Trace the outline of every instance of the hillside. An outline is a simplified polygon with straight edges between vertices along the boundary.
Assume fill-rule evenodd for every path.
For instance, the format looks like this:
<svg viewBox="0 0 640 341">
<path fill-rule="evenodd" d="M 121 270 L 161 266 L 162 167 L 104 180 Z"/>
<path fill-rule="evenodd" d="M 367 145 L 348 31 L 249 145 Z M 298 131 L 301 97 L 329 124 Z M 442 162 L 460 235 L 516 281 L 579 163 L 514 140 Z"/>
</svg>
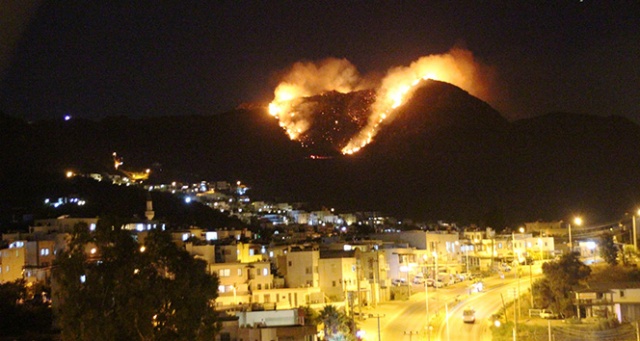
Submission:
<svg viewBox="0 0 640 341">
<path fill-rule="evenodd" d="M 354 156 L 342 156 L 336 152 L 350 133 L 363 124 L 367 100 L 366 93 L 339 94 L 331 93 L 306 99 L 318 108 L 316 129 L 306 133 L 303 143 L 289 140 L 276 121 L 262 109 L 240 109 L 213 116 L 179 116 L 133 119 L 125 117 L 111 117 L 98 122 L 82 120 L 26 122 L 6 116 L 0 116 L 0 141 L 3 147 L 0 169 L 3 208 L 24 205 L 27 201 L 21 197 L 38 191 L 37 180 L 40 173 L 58 173 L 70 167 L 87 172 L 103 172 L 112 169 L 111 152 L 124 156 L 124 168 L 135 169 L 153 168 L 152 181 L 242 180 L 253 188 L 250 193 L 253 199 L 314 202 L 347 210 L 378 210 L 402 217 L 431 220 L 451 220 L 500 226 L 540 219 L 565 219 L 572 214 L 581 213 L 596 220 L 618 219 L 640 201 L 640 171 L 636 166 L 640 160 L 640 127 L 623 118 L 556 113 L 510 123 L 487 104 L 450 84 L 429 81 L 416 92 L 411 101 L 400 107 L 395 119 L 382 127 L 372 143 Z M 349 114 L 354 115 L 349 124 L 337 131 L 331 123 Z M 331 158 L 313 159 L 311 154 L 323 154 Z"/>
</svg>

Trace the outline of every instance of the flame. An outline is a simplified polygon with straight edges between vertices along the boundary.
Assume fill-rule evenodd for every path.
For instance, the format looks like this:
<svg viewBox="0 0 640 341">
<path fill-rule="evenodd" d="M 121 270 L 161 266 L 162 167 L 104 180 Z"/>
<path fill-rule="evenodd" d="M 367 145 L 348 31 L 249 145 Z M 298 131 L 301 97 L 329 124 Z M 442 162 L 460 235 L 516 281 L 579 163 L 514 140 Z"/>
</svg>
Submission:
<svg viewBox="0 0 640 341">
<path fill-rule="evenodd" d="M 397 109 L 407 102 L 422 82 L 430 79 L 447 82 L 457 86 L 477 97 L 487 99 L 488 95 L 488 87 L 483 76 L 489 74 L 491 70 L 475 61 L 472 52 L 462 49 L 455 48 L 444 54 L 424 56 L 406 66 L 391 68 L 387 73 L 375 86 L 376 99 L 372 106 L 372 113 L 365 127 L 350 140 L 341 150 L 343 154 L 354 154 L 371 142 L 383 123 L 393 119 Z M 362 89 L 370 83 L 359 76 L 355 67 L 345 59 L 328 59 L 317 64 L 311 63 L 296 63 L 287 75 L 274 91 L 275 97 L 268 107 L 269 113 L 278 119 L 290 138 L 295 140 L 311 126 L 308 108 L 298 108 L 303 97 L 315 95 L 328 91 L 336 91 L 344 93 Z"/>
</svg>

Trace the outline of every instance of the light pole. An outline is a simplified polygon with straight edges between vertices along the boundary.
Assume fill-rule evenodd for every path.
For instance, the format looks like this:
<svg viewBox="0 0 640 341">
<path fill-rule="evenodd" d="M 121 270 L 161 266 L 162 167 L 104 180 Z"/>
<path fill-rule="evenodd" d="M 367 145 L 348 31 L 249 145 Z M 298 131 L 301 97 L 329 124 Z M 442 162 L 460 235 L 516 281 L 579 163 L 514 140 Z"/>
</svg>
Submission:
<svg viewBox="0 0 640 341">
<path fill-rule="evenodd" d="M 384 318 L 385 316 L 385 314 L 377 314 L 375 315 L 371 314 L 370 316 L 374 318 L 377 318 L 377 322 L 378 336 L 378 341 L 381 341 L 380 328 L 380 318 Z"/>
<path fill-rule="evenodd" d="M 542 243 L 542 239 L 540 238 L 539 237 L 537 241 L 538 243 L 539 251 L 540 255 L 540 259 L 541 261 L 543 260 Z"/>
<path fill-rule="evenodd" d="M 634 249 L 637 253 L 638 250 L 637 243 L 637 233 L 636 220 L 637 216 L 640 216 L 640 209 L 638 209 L 636 213 L 637 214 L 632 215 L 632 219 L 633 237 L 633 241 Z"/>
<path fill-rule="evenodd" d="M 437 251 L 433 251 L 433 255 L 435 260 L 434 281 L 434 288 L 438 288 L 437 287 L 435 284 L 439 279 L 438 272 L 439 274 L 438 261 L 438 255 Z"/>
<path fill-rule="evenodd" d="M 429 302 L 428 281 L 426 280 L 427 276 L 425 276 L 424 287 L 425 285 L 425 297 L 426 315 L 427 331 L 426 329 L 427 337 L 428 341 L 430 341 L 430 321 Z"/>
<path fill-rule="evenodd" d="M 570 253 L 573 252 L 572 235 L 571 223 L 568 224 L 569 240 L 569 251 Z M 575 217 L 573 221 L 573 223 L 577 226 L 581 226 L 583 222 L 582 218 L 580 217 Z"/>
</svg>

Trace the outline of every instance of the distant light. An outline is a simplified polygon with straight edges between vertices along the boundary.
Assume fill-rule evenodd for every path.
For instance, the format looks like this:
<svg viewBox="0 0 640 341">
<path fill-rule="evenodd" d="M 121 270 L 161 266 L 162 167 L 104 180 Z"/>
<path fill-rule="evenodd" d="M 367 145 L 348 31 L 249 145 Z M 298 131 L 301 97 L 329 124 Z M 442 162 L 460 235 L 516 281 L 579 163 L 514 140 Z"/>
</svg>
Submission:
<svg viewBox="0 0 640 341">
<path fill-rule="evenodd" d="M 73 177 L 74 176 L 74 172 L 72 171 L 67 171 L 66 173 L 66 177 L 69 178 Z"/>
<path fill-rule="evenodd" d="M 495 320 L 494 323 L 495 327 L 499 327 L 501 326 L 501 322 L 499 320 Z"/>
<path fill-rule="evenodd" d="M 145 246 L 141 246 L 139 250 L 140 250 L 141 253 L 144 253 L 146 249 L 146 247 Z"/>
<path fill-rule="evenodd" d="M 590 250 L 594 250 L 596 248 L 597 244 L 593 241 L 590 241 L 586 242 L 586 247 Z"/>
<path fill-rule="evenodd" d="M 92 248 L 90 251 L 91 254 L 95 254 L 97 251 L 97 249 L 96 248 Z"/>
<path fill-rule="evenodd" d="M 191 197 L 185 197 L 185 203 L 190 204 L 192 200 Z"/>
<path fill-rule="evenodd" d="M 69 121 L 71 119 L 71 115 L 65 115 L 64 118 L 65 121 Z"/>
<path fill-rule="evenodd" d="M 86 275 L 81 275 L 80 277 L 80 281 L 81 283 L 85 283 L 86 281 Z"/>
</svg>

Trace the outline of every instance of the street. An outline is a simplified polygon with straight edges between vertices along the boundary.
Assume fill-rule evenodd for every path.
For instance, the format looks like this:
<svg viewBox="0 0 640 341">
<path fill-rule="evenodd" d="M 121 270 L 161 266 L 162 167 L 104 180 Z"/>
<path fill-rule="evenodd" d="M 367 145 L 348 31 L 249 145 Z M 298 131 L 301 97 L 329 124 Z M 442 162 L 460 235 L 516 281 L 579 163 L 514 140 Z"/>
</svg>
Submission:
<svg viewBox="0 0 640 341">
<path fill-rule="evenodd" d="M 428 288 L 428 308 L 431 325 L 431 331 L 427 333 L 427 305 L 424 287 L 413 285 L 413 293 L 408 301 L 393 301 L 384 303 L 366 311 L 373 316 L 363 321 L 357 321 L 360 330 L 364 331 L 364 340 L 371 341 L 378 340 L 382 341 L 455 340 L 475 340 L 482 341 L 491 340 L 490 325 L 492 321 L 491 316 L 500 310 L 504 303 L 512 302 L 518 289 L 524 296 L 529 290 L 531 278 L 527 275 L 517 279 L 514 273 L 510 273 L 503 279 L 496 275 L 482 280 L 485 289 L 480 293 L 474 292 L 470 289 L 472 282 L 465 281 L 443 288 Z M 476 312 L 476 323 L 464 323 L 462 319 L 463 310 L 468 307 L 473 307 Z M 538 277 L 540 273 L 540 265 L 535 265 L 532 278 Z"/>
</svg>

